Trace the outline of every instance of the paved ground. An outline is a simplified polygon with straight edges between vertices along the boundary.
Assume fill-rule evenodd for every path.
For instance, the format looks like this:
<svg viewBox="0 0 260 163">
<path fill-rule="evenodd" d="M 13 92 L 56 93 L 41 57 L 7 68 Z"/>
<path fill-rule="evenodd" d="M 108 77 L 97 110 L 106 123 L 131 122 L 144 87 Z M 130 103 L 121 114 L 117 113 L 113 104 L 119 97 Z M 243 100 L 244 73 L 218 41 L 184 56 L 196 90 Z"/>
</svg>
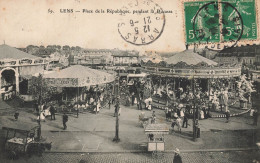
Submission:
<svg viewBox="0 0 260 163">
<path fill-rule="evenodd" d="M 153 157 L 151 153 L 44 153 L 42 157 L 34 156 L 30 158 L 26 157 L 22 157 L 18 160 L 14 160 L 1 159 L 6 163 L 48 163 L 106 163 L 171 163 L 173 159 L 174 153 L 165 153 L 162 155 L 158 155 L 157 157 Z M 254 160 L 260 160 L 260 153 L 256 151 L 233 151 L 231 152 L 201 152 L 185 153 L 181 153 L 182 159 L 184 163 L 253 163 Z"/>
<path fill-rule="evenodd" d="M 37 160 L 45 162 L 78 162 L 82 160 L 81 162 L 169 162 L 172 158 L 172 152 L 177 146 L 183 153 L 184 162 L 251 162 L 257 156 L 257 152 L 250 152 L 246 151 L 241 153 L 233 150 L 243 150 L 256 149 L 256 144 L 257 132 L 256 127 L 252 125 L 253 120 L 248 114 L 238 117 L 232 117 L 230 123 L 225 123 L 225 119 L 221 118 L 214 118 L 200 121 L 201 134 L 201 138 L 195 142 L 191 140 L 192 127 L 183 128 L 181 133 L 177 132 L 173 132 L 165 136 L 165 144 L 166 151 L 171 152 L 165 154 L 164 158 L 160 160 L 151 160 L 151 155 L 143 152 L 147 151 L 147 138 L 142 127 L 138 121 L 138 115 L 143 112 L 150 117 L 152 113 L 149 111 L 144 111 L 136 110 L 136 106 L 131 107 L 122 107 L 122 112 L 120 118 L 120 130 L 119 134 L 121 141 L 117 143 L 112 142 L 115 132 L 115 117 L 113 117 L 113 109 L 109 110 L 108 108 L 102 109 L 100 113 L 96 115 L 92 113 L 80 114 L 78 119 L 75 115 L 69 115 L 68 130 L 62 130 L 62 126 L 61 115 L 57 115 L 55 121 L 51 121 L 48 116 L 45 122 L 42 122 L 42 136 L 51 141 L 53 146 L 51 152 L 60 152 L 62 153 L 52 153 L 44 154 L 43 158 L 34 157 L 29 159 L 25 157 L 19 160 L 26 162 L 41 162 Z M 28 122 L 36 125 L 36 117 L 31 108 L 15 108 L 20 110 L 20 116 L 18 121 L 13 121 L 13 114 L 16 109 L 5 103 L 0 103 L 0 127 L 16 123 Z M 161 110 L 156 110 L 157 119 L 158 123 L 167 123 L 170 128 L 170 122 L 165 122 L 165 113 Z M 84 152 L 84 155 L 68 153 L 64 155 L 62 152 Z M 208 150 L 213 151 L 223 151 L 227 149 L 232 150 L 226 153 L 216 152 L 207 152 Z M 3 132 L 0 130 L 1 144 L 3 141 Z M 202 153 L 194 152 L 195 151 L 202 151 Z M 91 152 L 88 156 L 86 152 Z M 137 153 L 128 153 L 130 152 L 139 152 Z M 192 121 L 188 122 L 192 125 Z M 100 152 L 98 154 L 92 152 Z M 121 153 L 125 151 L 126 153 Z"/>
<path fill-rule="evenodd" d="M 122 112 L 120 118 L 119 135 L 121 139 L 121 142 L 117 144 L 113 143 L 112 140 L 115 134 L 115 117 L 113 117 L 113 109 L 109 110 L 108 108 L 102 109 L 98 115 L 90 113 L 80 114 L 78 119 L 75 115 L 69 115 L 68 130 L 64 131 L 62 127 L 61 115 L 56 115 L 56 120 L 51 121 L 49 117 L 42 123 L 42 135 L 50 141 L 53 142 L 53 151 L 106 151 L 146 150 L 147 138 L 144 132 L 144 129 L 138 121 L 138 115 L 143 111 L 147 116 L 151 116 L 151 112 L 136 110 L 136 106 L 128 108 L 122 106 Z M 182 132 L 170 132 L 170 134 L 165 136 L 166 150 L 173 150 L 177 147 L 184 150 L 199 149 L 249 148 L 255 148 L 256 127 L 252 125 L 252 118 L 245 114 L 244 116 L 231 118 L 230 123 L 225 123 L 225 119 L 221 118 L 215 118 L 200 121 L 201 137 L 197 142 L 192 142 L 192 127 L 182 128 Z M 25 122 L 36 124 L 36 116 L 33 114 L 32 109 L 20 109 L 20 116 L 18 121 L 13 121 L 13 108 L 3 109 L 0 118 L 0 127 Z M 161 110 L 156 110 L 157 119 L 158 123 L 167 123 L 170 128 L 171 122 L 165 122 L 165 113 Z M 215 140 L 219 144 L 212 144 Z M 192 121 L 190 120 L 190 124 L 192 125 Z"/>
</svg>

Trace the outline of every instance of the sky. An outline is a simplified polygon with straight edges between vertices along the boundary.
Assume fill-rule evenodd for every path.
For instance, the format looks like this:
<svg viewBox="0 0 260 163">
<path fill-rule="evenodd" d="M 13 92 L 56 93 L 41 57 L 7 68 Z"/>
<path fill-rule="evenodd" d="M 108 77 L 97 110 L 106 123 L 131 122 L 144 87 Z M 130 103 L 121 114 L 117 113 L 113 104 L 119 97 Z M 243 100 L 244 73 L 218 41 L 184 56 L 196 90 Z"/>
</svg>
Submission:
<svg viewBox="0 0 260 163">
<path fill-rule="evenodd" d="M 160 37 L 148 45 L 136 46 L 125 41 L 121 36 L 119 32 L 118 24 L 123 21 L 137 20 L 141 16 L 136 14 L 127 14 L 124 18 L 118 14 L 112 14 L 108 13 L 100 14 L 95 13 L 95 10 L 121 9 L 125 6 L 129 6 L 130 3 L 134 4 L 138 1 L 140 5 L 143 0 L 4 0 L 0 0 L 0 44 L 4 43 L 18 48 L 30 45 L 44 46 L 51 45 L 60 45 L 79 46 L 84 48 L 97 49 L 113 49 L 146 51 L 175 52 L 185 50 L 185 41 L 184 12 L 183 1 L 193 1 L 191 0 L 153 0 L 154 3 L 145 7 L 149 9 L 157 4 L 164 10 L 173 12 L 165 14 L 164 18 L 165 22 L 164 30 L 161 33 Z M 61 9 L 73 9 L 74 13 L 61 13 Z M 93 10 L 93 13 L 82 13 L 83 9 L 89 10 Z M 131 26 L 122 30 L 126 34 Z M 256 0 L 257 4 L 257 12 L 260 7 L 260 3 Z M 141 9 L 132 7 L 130 10 L 139 9 Z M 156 23 L 151 25 L 159 25 L 161 23 Z M 147 16 L 155 16 L 152 14 L 148 14 Z M 243 44 L 247 44 L 249 42 L 243 42 Z M 49 11 L 53 11 L 52 15 Z M 258 28 L 259 30 L 259 24 L 257 24 Z M 79 12 L 74 12 L 78 10 Z"/>
<path fill-rule="evenodd" d="M 128 4 L 131 0 L 109 0 L 55 0 L 0 0 L 0 28 L 0 44 L 4 43 L 16 47 L 25 47 L 28 45 L 42 45 L 46 46 L 50 44 L 54 44 L 76 46 L 80 46 L 84 48 L 91 48 L 112 49 L 116 48 L 124 50 L 137 50 L 141 51 L 152 50 L 167 52 L 176 51 L 181 51 L 185 49 L 182 6 L 180 1 L 176 0 L 153 0 L 164 10 L 169 10 L 174 13 L 165 14 L 165 27 L 160 37 L 151 44 L 140 46 L 133 45 L 123 40 L 118 31 L 118 24 L 120 21 L 122 16 L 118 14 L 109 14 L 81 13 L 76 13 L 75 10 L 81 10 L 86 9 L 95 11 L 97 9 L 115 9 L 113 10 L 120 9 Z M 74 9 L 74 13 L 61 13 L 59 9 Z M 130 19 L 133 17 L 133 13 L 125 16 Z M 52 14 L 48 13 L 48 9 L 49 9 L 55 12 Z"/>
</svg>

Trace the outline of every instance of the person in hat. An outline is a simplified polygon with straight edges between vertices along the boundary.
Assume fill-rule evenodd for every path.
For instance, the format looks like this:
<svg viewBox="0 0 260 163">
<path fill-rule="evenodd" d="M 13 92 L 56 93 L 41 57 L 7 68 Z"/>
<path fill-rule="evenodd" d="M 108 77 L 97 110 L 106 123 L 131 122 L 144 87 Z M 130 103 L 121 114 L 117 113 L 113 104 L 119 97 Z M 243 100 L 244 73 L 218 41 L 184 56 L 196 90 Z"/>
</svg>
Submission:
<svg viewBox="0 0 260 163">
<path fill-rule="evenodd" d="M 111 104 L 112 102 L 111 95 L 108 100 L 109 111 L 111 108 Z"/>
<path fill-rule="evenodd" d="M 17 110 L 14 115 L 15 120 L 17 121 L 19 116 L 19 112 Z"/>
<path fill-rule="evenodd" d="M 180 155 L 180 151 L 177 147 L 174 151 L 175 155 L 174 153 L 173 163 L 182 163 L 182 159 Z"/>
<path fill-rule="evenodd" d="M 156 123 L 156 118 L 155 111 L 153 111 L 152 116 L 151 123 L 154 124 Z"/>
<path fill-rule="evenodd" d="M 64 126 L 63 130 L 66 130 L 67 129 L 67 125 L 66 124 L 68 121 L 68 117 L 64 111 L 64 113 L 62 118 L 63 122 L 63 128 Z"/>
<path fill-rule="evenodd" d="M 183 123 L 182 126 L 183 129 L 186 124 L 186 128 L 185 126 L 186 129 L 188 125 L 188 112 L 185 112 L 184 115 Z"/>
<path fill-rule="evenodd" d="M 51 120 L 54 119 L 55 121 L 55 111 L 56 113 L 55 109 L 51 103 L 50 110 L 51 116 Z"/>
</svg>

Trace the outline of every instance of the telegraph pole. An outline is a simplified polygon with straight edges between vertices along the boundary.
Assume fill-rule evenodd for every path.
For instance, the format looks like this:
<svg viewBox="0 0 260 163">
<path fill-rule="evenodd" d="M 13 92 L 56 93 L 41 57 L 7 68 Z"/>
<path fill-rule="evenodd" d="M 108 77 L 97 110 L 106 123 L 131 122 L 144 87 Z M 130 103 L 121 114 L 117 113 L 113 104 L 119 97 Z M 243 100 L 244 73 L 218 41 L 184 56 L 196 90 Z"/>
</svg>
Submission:
<svg viewBox="0 0 260 163">
<path fill-rule="evenodd" d="M 198 106 L 196 105 L 198 102 L 196 98 L 195 91 L 196 82 L 195 81 L 194 75 L 193 74 L 192 83 L 193 99 L 193 141 L 197 141 L 198 129 Z"/>
<path fill-rule="evenodd" d="M 194 82 L 194 77 L 193 75 L 192 81 L 192 85 L 193 99 L 193 107 L 192 105 L 193 111 L 193 141 L 196 141 L 196 131 L 195 118 L 196 120 L 195 116 L 196 112 L 195 114 L 196 110 L 195 112 L 195 97 Z"/>
<path fill-rule="evenodd" d="M 42 81 L 43 79 L 41 74 L 39 74 L 39 78 L 40 82 L 39 85 L 40 83 L 40 91 L 39 89 L 40 92 L 38 102 L 39 100 L 39 106 L 37 107 L 41 106 L 40 107 L 39 109 L 38 107 L 38 113 L 39 119 L 37 119 L 39 127 L 37 137 L 39 141 L 41 138 L 41 119 L 40 114 L 42 102 Z"/>
</svg>

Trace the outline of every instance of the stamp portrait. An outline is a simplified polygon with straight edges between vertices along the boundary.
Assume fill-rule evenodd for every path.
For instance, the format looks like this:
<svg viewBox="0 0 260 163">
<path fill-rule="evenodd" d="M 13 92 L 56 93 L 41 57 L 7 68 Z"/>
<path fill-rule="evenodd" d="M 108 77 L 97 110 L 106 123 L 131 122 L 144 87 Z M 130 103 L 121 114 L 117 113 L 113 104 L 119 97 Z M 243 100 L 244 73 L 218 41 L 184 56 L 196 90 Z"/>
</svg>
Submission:
<svg viewBox="0 0 260 163">
<path fill-rule="evenodd" d="M 188 1 L 184 2 L 185 22 L 186 44 L 197 44 L 226 43 L 230 43 L 228 47 L 234 47 L 237 43 L 239 41 L 253 40 L 257 39 L 257 22 L 256 15 L 255 0 L 230 0 L 232 1 L 224 0 L 214 0 L 210 1 Z"/>
</svg>

